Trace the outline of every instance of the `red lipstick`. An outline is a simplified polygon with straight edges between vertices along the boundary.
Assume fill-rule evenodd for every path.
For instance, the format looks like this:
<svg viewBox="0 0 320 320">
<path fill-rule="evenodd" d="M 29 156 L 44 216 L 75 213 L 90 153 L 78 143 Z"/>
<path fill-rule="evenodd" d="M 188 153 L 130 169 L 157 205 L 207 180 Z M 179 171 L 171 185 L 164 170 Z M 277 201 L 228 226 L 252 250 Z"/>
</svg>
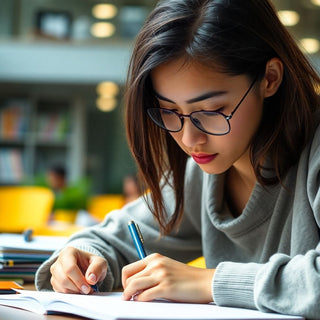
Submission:
<svg viewBox="0 0 320 320">
<path fill-rule="evenodd" d="M 205 164 L 209 163 L 216 158 L 217 154 L 193 154 L 191 155 L 195 162 L 199 164 Z"/>
</svg>

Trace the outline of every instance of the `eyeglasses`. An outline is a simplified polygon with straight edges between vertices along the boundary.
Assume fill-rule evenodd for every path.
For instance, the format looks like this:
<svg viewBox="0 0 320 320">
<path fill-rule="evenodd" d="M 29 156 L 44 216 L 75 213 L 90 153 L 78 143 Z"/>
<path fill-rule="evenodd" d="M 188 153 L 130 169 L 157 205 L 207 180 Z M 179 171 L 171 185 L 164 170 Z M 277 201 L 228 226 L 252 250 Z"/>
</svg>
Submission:
<svg viewBox="0 0 320 320">
<path fill-rule="evenodd" d="M 228 115 L 223 114 L 222 112 L 216 111 L 195 111 L 189 114 L 185 115 L 172 110 L 158 107 L 158 108 L 147 108 L 147 114 L 156 125 L 165 130 L 171 132 L 179 132 L 183 127 L 184 122 L 184 118 L 189 118 L 195 127 L 204 132 L 211 135 L 225 135 L 229 133 L 231 129 L 230 120 L 250 91 L 257 80 L 257 76 L 256 76 L 248 89 L 245 94 L 237 105 L 232 112 Z"/>
</svg>

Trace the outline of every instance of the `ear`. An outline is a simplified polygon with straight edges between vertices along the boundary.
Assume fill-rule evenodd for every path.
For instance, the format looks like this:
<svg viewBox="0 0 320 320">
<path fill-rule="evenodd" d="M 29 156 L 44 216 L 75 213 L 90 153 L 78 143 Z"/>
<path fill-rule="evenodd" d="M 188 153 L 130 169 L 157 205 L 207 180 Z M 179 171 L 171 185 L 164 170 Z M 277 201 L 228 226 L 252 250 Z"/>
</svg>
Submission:
<svg viewBox="0 0 320 320">
<path fill-rule="evenodd" d="M 278 58 L 273 58 L 267 62 L 264 80 L 264 98 L 272 96 L 276 93 L 278 89 L 281 84 L 283 77 L 283 65 L 282 61 Z"/>
</svg>

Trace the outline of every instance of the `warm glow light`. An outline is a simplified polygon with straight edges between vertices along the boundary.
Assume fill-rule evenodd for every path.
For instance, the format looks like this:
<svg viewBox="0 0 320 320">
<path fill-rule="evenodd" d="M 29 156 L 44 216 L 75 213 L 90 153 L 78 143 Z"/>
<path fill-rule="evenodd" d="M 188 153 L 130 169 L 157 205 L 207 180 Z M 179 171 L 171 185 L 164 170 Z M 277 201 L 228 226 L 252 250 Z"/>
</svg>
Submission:
<svg viewBox="0 0 320 320">
<path fill-rule="evenodd" d="M 299 14 L 295 11 L 287 10 L 281 10 L 277 12 L 281 21 L 285 26 L 293 26 L 297 24 L 299 22 L 300 18 Z"/>
<path fill-rule="evenodd" d="M 115 83 L 110 81 L 107 81 L 99 83 L 96 89 L 98 95 L 102 97 L 109 97 L 107 98 L 115 97 L 119 92 L 119 86 Z"/>
<path fill-rule="evenodd" d="M 313 54 L 320 50 L 320 44 L 319 40 L 312 38 L 305 38 L 300 40 L 301 44 L 302 50 L 306 52 L 306 53 Z"/>
<path fill-rule="evenodd" d="M 320 0 L 311 0 L 311 2 L 315 5 L 320 6 Z"/>
<path fill-rule="evenodd" d="M 115 17 L 118 11 L 116 6 L 111 4 L 96 4 L 92 9 L 92 13 L 95 18 L 100 19 L 111 19 Z"/>
<path fill-rule="evenodd" d="M 106 112 L 109 112 L 115 109 L 117 105 L 117 99 L 113 98 L 110 98 L 100 97 L 96 100 L 96 104 L 99 110 Z"/>
<path fill-rule="evenodd" d="M 114 34 L 116 29 L 114 25 L 110 23 L 106 22 L 100 22 L 92 25 L 91 29 L 91 33 L 94 37 L 103 38 L 110 37 Z"/>
</svg>

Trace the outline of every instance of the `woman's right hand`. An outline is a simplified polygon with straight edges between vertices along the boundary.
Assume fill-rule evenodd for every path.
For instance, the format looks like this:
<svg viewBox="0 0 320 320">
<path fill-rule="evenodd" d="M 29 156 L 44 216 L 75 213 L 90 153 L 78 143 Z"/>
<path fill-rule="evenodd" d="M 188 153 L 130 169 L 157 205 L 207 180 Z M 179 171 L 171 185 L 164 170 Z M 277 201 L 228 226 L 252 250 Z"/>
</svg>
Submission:
<svg viewBox="0 0 320 320">
<path fill-rule="evenodd" d="M 91 286 L 101 281 L 105 278 L 107 271 L 107 261 L 102 257 L 71 247 L 66 247 L 61 252 L 57 260 L 50 266 L 50 271 L 52 275 L 50 281 L 54 291 L 65 293 L 81 293 L 88 294 L 93 292 Z"/>
</svg>

